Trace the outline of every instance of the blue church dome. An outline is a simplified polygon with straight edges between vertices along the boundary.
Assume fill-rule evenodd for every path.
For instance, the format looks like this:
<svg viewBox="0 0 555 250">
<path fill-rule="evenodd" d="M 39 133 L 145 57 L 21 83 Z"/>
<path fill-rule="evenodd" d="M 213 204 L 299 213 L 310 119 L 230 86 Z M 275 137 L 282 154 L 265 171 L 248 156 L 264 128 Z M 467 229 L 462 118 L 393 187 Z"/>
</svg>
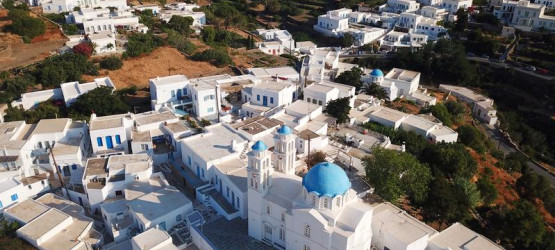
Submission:
<svg viewBox="0 0 555 250">
<path fill-rule="evenodd" d="M 267 149 L 267 146 L 263 143 L 265 142 L 259 141 L 257 141 L 251 148 L 252 150 L 257 151 L 263 151 Z"/>
<path fill-rule="evenodd" d="M 292 131 L 288 126 L 284 125 L 280 127 L 277 132 L 282 135 L 287 135 L 292 134 Z"/>
<path fill-rule="evenodd" d="M 302 181 L 302 185 L 306 188 L 308 192 L 314 192 L 320 196 L 324 196 L 334 197 L 338 195 L 343 195 L 351 188 L 351 184 L 344 170 L 340 167 L 335 164 L 328 162 L 319 163 L 312 167 L 304 177 Z"/>
<path fill-rule="evenodd" d="M 371 72 L 371 76 L 383 77 L 384 76 L 383 72 L 379 69 L 375 69 Z"/>
</svg>

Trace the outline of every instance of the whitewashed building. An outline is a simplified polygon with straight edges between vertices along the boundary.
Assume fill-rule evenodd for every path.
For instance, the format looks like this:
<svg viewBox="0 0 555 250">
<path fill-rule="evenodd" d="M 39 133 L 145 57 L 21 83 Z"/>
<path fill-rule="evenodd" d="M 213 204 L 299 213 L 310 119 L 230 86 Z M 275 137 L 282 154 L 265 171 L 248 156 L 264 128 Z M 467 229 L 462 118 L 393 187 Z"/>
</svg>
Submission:
<svg viewBox="0 0 555 250">
<path fill-rule="evenodd" d="M 401 13 L 405 12 L 412 13 L 416 12 L 420 7 L 420 3 L 414 0 L 388 0 L 386 5 L 382 8 L 380 8 L 381 11 L 397 13 Z"/>
<path fill-rule="evenodd" d="M 298 95 L 297 90 L 297 85 L 289 81 L 284 81 L 279 79 L 264 80 L 260 83 L 254 84 L 251 86 L 244 87 L 241 91 L 241 100 L 244 102 L 240 111 L 240 115 L 246 117 L 250 117 L 262 115 L 265 115 L 269 112 L 278 108 L 282 108 L 293 103 Z"/>
<path fill-rule="evenodd" d="M 349 104 L 352 108 L 354 106 L 355 94 L 355 87 L 348 85 L 332 82 L 322 81 L 324 82 L 314 83 L 304 88 L 303 96 L 305 101 L 311 103 L 319 105 L 325 108 L 329 101 L 330 101 L 345 97 L 349 98 Z"/>
<path fill-rule="evenodd" d="M 498 118 L 496 114 L 496 110 L 493 105 L 494 100 L 483 95 L 477 93 L 469 89 L 468 88 L 450 85 L 440 84 L 440 89 L 456 97 L 460 100 L 465 102 L 471 105 L 472 109 L 472 114 L 488 125 L 494 125 L 498 122 Z"/>
<path fill-rule="evenodd" d="M 349 28 L 349 14 L 353 11 L 346 8 L 341 9 L 330 11 L 323 15 L 318 16 L 317 23 L 313 26 L 314 30 L 315 30 L 328 36 L 342 36 L 342 31 L 343 31 Z"/>
<path fill-rule="evenodd" d="M 74 11 L 75 7 L 84 8 L 104 8 L 113 7 L 119 10 L 123 10 L 128 9 L 127 1 L 123 0 L 47 0 L 41 2 L 42 8 L 44 13 L 56 13 L 69 12 Z"/>
</svg>

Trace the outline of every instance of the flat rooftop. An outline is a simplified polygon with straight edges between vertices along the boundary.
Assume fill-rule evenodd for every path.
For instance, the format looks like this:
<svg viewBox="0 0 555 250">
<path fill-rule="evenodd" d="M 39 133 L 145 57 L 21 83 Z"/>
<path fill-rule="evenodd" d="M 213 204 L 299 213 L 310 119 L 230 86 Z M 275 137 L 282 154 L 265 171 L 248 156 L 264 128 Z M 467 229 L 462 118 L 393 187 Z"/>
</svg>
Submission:
<svg viewBox="0 0 555 250">
<path fill-rule="evenodd" d="M 14 122 L 10 122 L 0 123 L 0 141 L 7 141 L 11 139 L 15 134 L 16 130 L 22 126 L 24 126 L 25 122 L 23 121 L 12 121 Z"/>
<path fill-rule="evenodd" d="M 287 114 L 290 114 L 290 112 L 293 112 L 298 114 L 307 115 L 312 113 L 318 109 L 323 108 L 319 105 L 311 103 L 301 100 L 297 100 L 290 105 L 285 108 Z"/>
<path fill-rule="evenodd" d="M 403 122 L 404 124 L 408 124 L 419 129 L 427 131 L 437 125 L 437 124 L 423 117 L 413 115 L 409 115 Z"/>
<path fill-rule="evenodd" d="M 182 140 L 183 145 L 189 148 L 201 158 L 207 162 L 213 160 L 219 159 L 236 152 L 232 151 L 231 144 L 232 140 L 240 144 L 246 142 L 246 138 L 234 131 L 233 128 L 229 128 L 221 124 L 216 124 L 206 127 L 205 128 L 205 132 L 197 135 L 186 138 Z"/>
<path fill-rule="evenodd" d="M 36 127 L 33 132 L 33 134 L 59 133 L 64 132 L 64 131 L 67 126 L 71 121 L 69 118 L 62 118 L 58 119 L 43 119 L 39 121 Z"/>
<path fill-rule="evenodd" d="M 48 175 L 45 173 L 41 173 L 43 174 L 32 175 L 34 176 L 22 177 L 20 180 L 22 184 L 26 186 L 41 181 L 45 181 L 48 179 Z"/>
<path fill-rule="evenodd" d="M 498 245 L 485 237 L 469 229 L 463 225 L 457 222 L 453 224 L 448 228 L 443 231 L 430 239 L 429 242 L 435 245 L 440 248 L 445 249 L 484 249 L 482 250 L 504 249 Z"/>
<path fill-rule="evenodd" d="M 179 249 L 172 244 L 166 244 L 165 242 L 171 239 L 171 236 L 166 232 L 162 230 L 154 228 L 152 228 L 132 238 L 136 245 L 141 246 L 141 249 L 152 249 L 156 247 L 161 247 L 165 250 L 176 249 Z M 162 248 L 155 248 L 160 249 Z"/>
<path fill-rule="evenodd" d="M 50 209 L 51 208 L 31 199 L 27 199 L 12 206 L 5 209 L 4 212 L 6 214 L 17 219 L 26 224 L 33 220 Z"/>
<path fill-rule="evenodd" d="M 19 229 L 18 228 L 18 233 L 19 233 L 35 241 L 47 233 L 66 220 L 70 219 L 72 217 L 56 209 L 50 209 L 35 219 Z"/>
<path fill-rule="evenodd" d="M 272 77 L 279 76 L 277 77 L 284 76 L 290 76 L 295 75 L 299 76 L 299 72 L 298 72 L 292 67 L 276 67 L 274 68 L 251 68 L 247 69 L 251 74 L 257 77 Z"/>
<path fill-rule="evenodd" d="M 77 153 L 80 149 L 82 138 L 81 136 L 77 137 L 70 137 L 63 139 L 55 144 L 53 148 L 52 149 L 54 154 L 59 155 L 73 155 Z"/>
<path fill-rule="evenodd" d="M 224 174 L 225 174 L 228 179 L 234 183 L 236 187 L 240 189 L 242 192 L 246 192 L 248 183 L 247 182 L 247 163 L 238 158 L 236 158 L 217 164 L 216 167 Z"/>
<path fill-rule="evenodd" d="M 77 217 L 83 214 L 84 214 L 84 212 L 83 208 L 79 205 L 71 201 L 70 201 L 58 196 L 51 193 L 49 193 L 42 196 L 36 200 L 36 201 L 41 203 L 49 207 L 54 208 L 65 213 L 70 215 L 74 217 Z"/>
<path fill-rule="evenodd" d="M 273 80 L 269 81 L 265 81 L 261 83 L 254 85 L 253 88 L 255 88 L 267 90 L 281 91 L 291 86 L 291 83 L 289 82 L 285 82 L 281 81 L 281 82 Z"/>
<path fill-rule="evenodd" d="M 212 222 L 205 224 L 202 231 L 206 237 L 217 249 L 226 250 L 232 250 L 237 249 L 237 246 L 241 246 L 241 249 L 248 250 L 270 250 L 274 248 L 264 243 L 253 238 L 248 235 L 248 221 L 238 218 L 232 220 L 228 220 L 224 217 L 217 219 Z"/>
<path fill-rule="evenodd" d="M 264 116 L 259 116 L 250 118 L 238 123 L 232 124 L 231 127 L 237 130 L 240 130 L 248 133 L 254 135 L 267 130 L 275 128 L 282 125 L 283 123 L 277 119 L 262 117 Z"/>
<path fill-rule="evenodd" d="M 179 133 L 189 131 L 190 129 L 185 125 L 182 122 L 178 121 L 180 122 L 170 123 L 164 126 L 171 132 L 174 133 Z"/>
<path fill-rule="evenodd" d="M 172 187 L 171 188 L 167 187 L 144 195 L 133 200 L 128 203 L 129 208 L 134 211 L 139 220 L 140 220 L 145 224 L 171 212 L 186 206 L 192 206 L 192 202 L 180 191 Z"/>
<path fill-rule="evenodd" d="M 126 155 L 116 155 L 108 157 L 107 166 L 109 170 L 116 170 L 123 169 L 127 170 L 129 165 L 135 165 L 135 163 L 143 163 L 148 165 L 150 158 L 147 154 L 130 154 Z"/>
<path fill-rule="evenodd" d="M 149 124 L 158 123 L 170 120 L 179 119 L 170 111 L 164 111 L 160 112 L 156 111 L 145 112 L 147 113 L 136 114 L 135 117 L 135 122 L 137 126 L 147 125 Z"/>
<path fill-rule="evenodd" d="M 404 69 L 394 68 L 386 74 L 384 78 L 388 78 L 390 79 L 406 81 L 410 82 L 421 74 L 418 72 Z"/>
<path fill-rule="evenodd" d="M 133 200 L 139 197 L 166 187 L 165 183 L 158 179 L 158 180 L 152 178 L 147 181 L 134 181 L 127 184 L 124 190 L 126 200 Z"/>
<path fill-rule="evenodd" d="M 113 128 L 122 127 L 123 125 L 123 120 L 121 119 L 131 119 L 131 114 L 117 114 L 119 115 L 115 115 L 99 117 L 90 120 L 90 125 L 89 129 L 90 131 L 97 130 Z"/>
<path fill-rule="evenodd" d="M 7 178 L 7 179 L 0 181 L 0 192 L 3 192 L 15 187 L 19 185 L 21 183 L 13 178 Z"/>
<path fill-rule="evenodd" d="M 86 168 L 84 176 L 86 176 L 107 175 L 107 171 L 105 169 L 107 160 L 109 159 L 105 158 L 89 158 L 87 161 L 86 165 L 85 169 Z"/>
<path fill-rule="evenodd" d="M 139 131 L 134 131 L 132 132 L 133 142 L 150 142 L 152 141 L 152 137 L 150 131 L 138 132 Z"/>
<path fill-rule="evenodd" d="M 465 87 L 462 87 L 450 85 L 440 84 L 440 89 L 446 90 L 458 95 L 460 95 L 472 100 L 477 101 L 484 99 L 488 99 L 488 98 L 469 89 Z"/>
<path fill-rule="evenodd" d="M 371 116 L 373 116 L 384 119 L 385 120 L 396 122 L 401 120 L 408 116 L 408 114 L 389 108 L 385 107 L 381 107 L 381 108 L 371 114 Z"/>
<path fill-rule="evenodd" d="M 333 86 L 326 85 L 315 83 L 312 84 L 305 88 L 305 90 L 317 92 L 322 93 L 327 93 L 331 91 L 336 88 Z"/>
</svg>

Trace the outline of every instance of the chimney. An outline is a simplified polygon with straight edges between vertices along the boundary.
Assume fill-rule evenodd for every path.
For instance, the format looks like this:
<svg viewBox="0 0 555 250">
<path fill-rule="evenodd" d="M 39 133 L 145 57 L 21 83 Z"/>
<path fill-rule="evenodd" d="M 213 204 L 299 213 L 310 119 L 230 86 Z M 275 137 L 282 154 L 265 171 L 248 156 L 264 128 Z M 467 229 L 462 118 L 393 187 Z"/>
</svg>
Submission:
<svg viewBox="0 0 555 250">
<path fill-rule="evenodd" d="M 231 142 L 231 151 L 234 152 L 238 152 L 239 148 L 237 144 L 236 140 L 232 139 Z"/>
</svg>

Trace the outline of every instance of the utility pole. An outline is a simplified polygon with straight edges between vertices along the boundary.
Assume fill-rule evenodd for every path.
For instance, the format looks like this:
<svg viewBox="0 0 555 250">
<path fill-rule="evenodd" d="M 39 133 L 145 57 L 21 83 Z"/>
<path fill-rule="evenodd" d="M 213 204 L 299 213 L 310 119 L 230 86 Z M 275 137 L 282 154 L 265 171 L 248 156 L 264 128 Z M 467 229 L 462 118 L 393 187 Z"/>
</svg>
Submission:
<svg viewBox="0 0 555 250">
<path fill-rule="evenodd" d="M 58 164 L 57 164 L 53 153 L 53 149 L 51 147 L 50 149 L 50 154 L 52 157 L 54 165 L 55 168 L 61 185 L 65 190 L 68 198 L 70 198 L 69 193 L 66 186 L 65 185 L 63 181 L 62 177 L 60 173 L 60 169 L 58 168 Z"/>
</svg>

